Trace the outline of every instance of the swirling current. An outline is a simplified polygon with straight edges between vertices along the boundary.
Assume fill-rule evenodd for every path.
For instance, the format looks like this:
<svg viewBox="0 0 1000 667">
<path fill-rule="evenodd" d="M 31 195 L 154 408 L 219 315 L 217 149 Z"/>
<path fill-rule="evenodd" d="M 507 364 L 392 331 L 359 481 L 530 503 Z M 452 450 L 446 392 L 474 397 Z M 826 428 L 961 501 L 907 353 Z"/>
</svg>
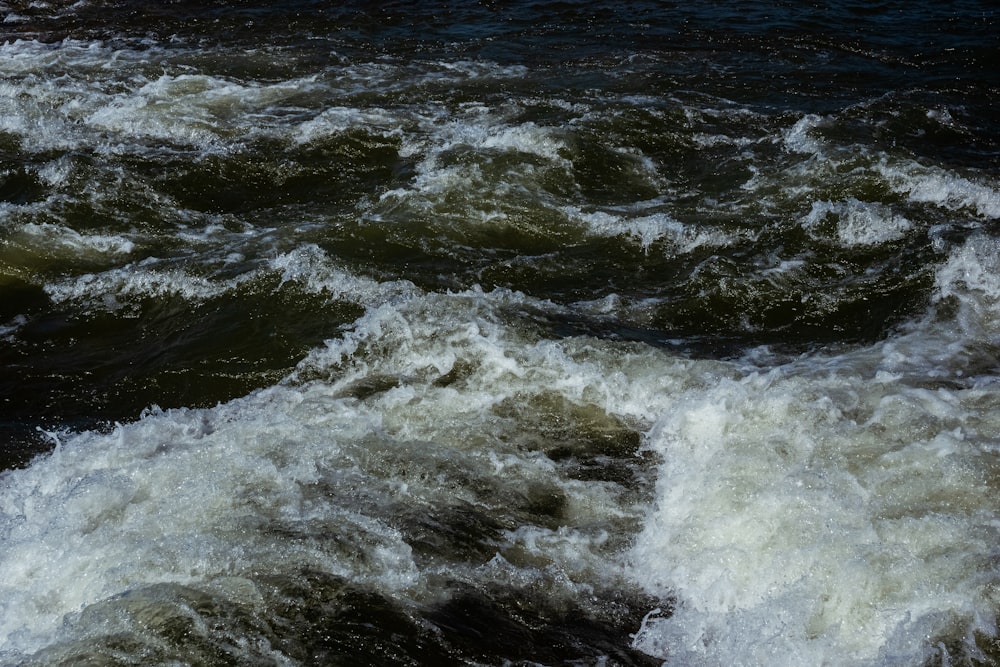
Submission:
<svg viewBox="0 0 1000 667">
<path fill-rule="evenodd" d="M 997 665 L 1000 570 L 1000 30 L 994 2 L 949 2 L 439 2 L 0 0 L 0 665 Z"/>
</svg>

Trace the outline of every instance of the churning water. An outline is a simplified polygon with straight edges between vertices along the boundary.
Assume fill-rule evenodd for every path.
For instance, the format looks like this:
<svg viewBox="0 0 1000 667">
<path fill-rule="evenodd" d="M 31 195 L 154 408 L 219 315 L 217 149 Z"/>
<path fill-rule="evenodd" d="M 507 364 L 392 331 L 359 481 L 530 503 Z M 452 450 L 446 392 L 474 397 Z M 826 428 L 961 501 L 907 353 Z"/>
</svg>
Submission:
<svg viewBox="0 0 1000 667">
<path fill-rule="evenodd" d="M 0 4 L 0 559 L 0 663 L 14 665 L 505 665 L 856 665 L 995 664 L 1000 586 L 1000 30 L 993 2 L 666 3 L 648 2 L 383 3 L 3 0 Z"/>
</svg>

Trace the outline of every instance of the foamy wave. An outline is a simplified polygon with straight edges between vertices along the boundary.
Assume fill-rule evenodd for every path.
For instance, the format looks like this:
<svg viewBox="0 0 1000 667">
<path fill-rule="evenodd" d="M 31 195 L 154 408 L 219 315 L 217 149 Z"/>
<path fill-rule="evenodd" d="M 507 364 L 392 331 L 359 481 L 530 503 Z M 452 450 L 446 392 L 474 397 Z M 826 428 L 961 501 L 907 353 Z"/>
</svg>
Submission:
<svg viewBox="0 0 1000 667">
<path fill-rule="evenodd" d="M 107 68 L 108 65 L 129 52 L 112 49 L 101 42 L 92 42 L 70 39 L 66 39 L 57 43 L 46 43 L 33 40 L 18 39 L 0 44 L 0 72 L 7 74 L 29 74 L 45 68 L 56 66 L 69 66 L 81 68 Z"/>
<path fill-rule="evenodd" d="M 378 131 L 383 137 L 402 135 L 401 125 L 412 121 L 395 113 L 382 109 L 342 107 L 327 108 L 316 117 L 301 124 L 296 132 L 296 140 L 303 144 L 353 128 L 362 128 L 368 131 Z"/>
<path fill-rule="evenodd" d="M 639 420 L 652 418 L 659 393 L 673 387 L 686 373 L 687 362 L 667 363 L 667 368 L 647 366 L 658 354 L 653 350 L 644 350 L 639 356 L 650 355 L 646 362 L 603 352 L 599 343 L 586 340 L 564 343 L 534 339 L 530 326 L 518 327 L 526 312 L 559 310 L 556 305 L 513 292 L 499 289 L 488 293 L 477 290 L 453 294 L 416 294 L 395 299 L 368 310 L 344 336 L 312 351 L 299 365 L 291 379 L 335 372 L 338 387 L 358 380 L 344 370 L 345 360 L 355 360 L 358 349 L 365 348 L 365 357 L 374 356 L 401 377 L 428 378 L 432 382 L 462 366 L 490 402 L 493 388 L 504 393 L 530 392 L 544 386 L 575 401 L 592 402 L 605 407 L 612 413 Z M 629 370 L 620 369 L 610 377 L 601 363 L 622 362 Z M 440 425 L 416 412 L 412 417 L 432 430 Z M 372 369 L 358 364 L 351 372 L 365 375 Z M 602 361 L 587 361 L 590 351 Z"/>
<path fill-rule="evenodd" d="M 83 234 L 61 225 L 28 223 L 21 227 L 19 234 L 33 238 L 27 243 L 31 246 L 42 246 L 50 253 L 72 253 L 76 257 L 90 255 L 127 255 L 135 251 L 135 242 L 121 235 L 94 234 Z M 12 241 L 16 242 L 16 235 Z"/>
<path fill-rule="evenodd" d="M 621 422 L 607 414 L 604 402 L 635 410 L 677 378 L 649 365 L 645 352 L 632 359 L 595 346 L 530 340 L 510 328 L 497 308 L 525 304 L 514 293 L 418 296 L 374 309 L 355 325 L 355 337 L 328 344 L 327 352 L 339 351 L 339 371 L 330 382 L 286 383 L 209 410 L 151 410 L 136 423 L 117 427 L 112 433 L 52 434 L 59 447 L 27 469 L 4 473 L 0 498 L 0 650 L 14 660 L 54 641 L 87 636 L 87 609 L 145 585 L 171 582 L 211 588 L 232 597 L 225 582 L 240 582 L 240 591 L 253 591 L 270 573 L 311 571 L 328 573 L 391 595 L 398 601 L 438 599 L 440 577 L 477 584 L 538 578 L 569 599 L 617 581 L 621 568 L 610 532 L 638 518 L 635 493 L 613 482 L 572 480 L 535 447 L 523 447 L 522 432 L 527 422 L 546 430 L 545 400 L 580 405 L 581 420 L 594 422 L 599 436 Z M 538 494 L 559 499 L 559 525 L 523 525 L 496 533 L 493 557 L 422 567 L 397 520 L 404 507 L 434 514 L 455 505 L 496 516 Z M 521 392 L 539 393 L 543 412 L 519 414 Z M 357 383 L 382 379 L 381 390 L 356 391 Z M 362 358 L 351 351 L 361 344 L 367 349 Z M 315 354 L 310 363 L 329 363 Z"/>
<path fill-rule="evenodd" d="M 783 133 L 781 139 L 785 146 L 793 152 L 809 154 L 820 153 L 822 149 L 822 143 L 811 135 L 812 130 L 822 125 L 825 121 L 823 117 L 813 114 L 807 114 L 800 119 Z"/>
<path fill-rule="evenodd" d="M 136 299 L 152 297 L 179 296 L 190 301 L 203 301 L 231 289 L 232 284 L 216 283 L 206 278 L 189 274 L 181 269 L 173 268 L 160 269 L 152 267 L 153 262 L 145 261 L 144 264 L 129 265 L 99 273 L 86 274 L 78 277 L 45 284 L 45 290 L 54 302 L 80 301 L 100 305 L 111 310 L 118 309 L 128 302 Z"/>
<path fill-rule="evenodd" d="M 874 168 L 883 176 L 894 191 L 908 196 L 911 201 L 922 203 L 928 203 L 952 210 L 968 209 L 985 218 L 993 219 L 1000 218 L 1000 191 L 995 184 L 977 182 L 955 174 L 938 167 L 926 167 L 913 162 L 893 163 L 883 160 Z"/>
<path fill-rule="evenodd" d="M 605 211 L 585 212 L 578 207 L 563 207 L 563 211 L 568 215 L 571 221 L 583 223 L 591 233 L 602 236 L 629 236 L 635 238 L 644 250 L 648 250 L 653 243 L 664 240 L 671 251 L 683 254 L 704 246 L 715 247 L 725 247 L 735 240 L 736 236 L 717 229 L 701 228 L 685 224 L 664 213 L 656 213 L 648 215 L 635 214 L 631 215 Z"/>
<path fill-rule="evenodd" d="M 948 259 L 937 271 L 935 285 L 936 289 L 935 300 L 940 303 L 957 302 L 958 307 L 954 317 L 964 335 L 971 338 L 971 343 L 1000 343 L 1000 261 L 1000 240 L 979 234 L 974 236 L 951 252 Z"/>
<path fill-rule="evenodd" d="M 813 381 L 776 372 L 723 382 L 679 399 L 650 432 L 650 446 L 665 459 L 658 482 L 659 500 L 633 553 L 637 581 L 663 596 L 676 596 L 677 604 L 670 617 L 649 617 L 635 640 L 640 649 L 682 665 L 796 665 L 835 662 L 842 665 L 917 664 L 939 651 L 936 642 L 954 637 L 955 625 L 992 636 L 996 630 L 992 612 L 1000 602 L 993 591 L 1000 579 L 991 561 L 1000 532 L 992 484 L 980 474 L 983 458 L 994 456 L 997 411 L 981 412 L 983 401 L 998 403 L 996 394 L 913 389 L 846 376 Z M 984 422 L 974 428 L 968 420 L 973 406 Z"/>
<path fill-rule="evenodd" d="M 841 202 L 822 201 L 813 203 L 811 211 L 804 218 L 802 222 L 807 229 L 815 229 L 830 216 L 834 216 L 837 222 L 836 227 L 837 238 L 844 246 L 873 245 L 894 241 L 904 237 L 913 225 L 908 219 L 895 213 L 888 207 L 877 203 L 861 202 L 853 197 Z"/>
<path fill-rule="evenodd" d="M 512 125 L 495 116 L 486 108 L 471 106 L 464 110 L 463 119 L 425 126 L 429 143 L 424 147 L 431 157 L 463 145 L 479 151 L 512 151 L 541 157 L 554 162 L 567 162 L 560 152 L 566 147 L 555 129 L 544 127 L 530 122 Z"/>
<path fill-rule="evenodd" d="M 379 282 L 375 280 L 357 276 L 338 266 L 317 246 L 310 244 L 280 255 L 269 261 L 269 268 L 280 273 L 282 282 L 298 282 L 309 292 L 326 294 L 332 299 L 347 299 L 370 306 L 382 303 L 398 296 L 418 293 L 417 289 L 408 281 L 403 280 L 387 282 Z"/>
<path fill-rule="evenodd" d="M 487 109 L 471 106 L 464 110 L 459 121 L 451 120 L 452 114 L 433 115 L 418 119 L 418 126 L 414 131 L 405 133 L 399 151 L 401 156 L 420 158 L 415 166 L 416 174 L 405 187 L 392 189 L 381 194 L 378 204 L 392 206 L 400 203 L 435 213 L 441 217 L 456 216 L 464 223 L 477 221 L 489 224 L 507 220 L 505 208 L 510 196 L 521 197 L 523 190 L 539 192 L 538 175 L 548 169 L 569 170 L 572 161 L 562 155 L 565 145 L 559 130 L 531 123 L 510 124 Z M 497 183 L 494 160 L 496 155 L 518 153 L 543 160 L 540 166 L 531 157 L 506 168 L 502 183 Z M 455 210 L 452 200 L 465 201 L 473 204 L 462 210 Z"/>
<path fill-rule="evenodd" d="M 260 267 L 231 278 L 217 279 L 192 274 L 166 260 L 151 259 L 98 273 L 92 273 L 47 284 L 44 289 L 55 302 L 83 302 L 115 310 L 142 298 L 175 296 L 194 302 L 201 302 L 235 290 L 242 284 L 269 273 L 279 273 L 282 283 L 293 282 L 309 292 L 326 295 L 332 300 L 345 299 L 368 305 L 374 305 L 417 290 L 407 281 L 380 282 L 357 276 L 338 266 L 317 246 L 308 245 L 276 256 Z M 224 264 L 229 257 L 224 257 L 220 259 Z M 237 261 L 243 261 L 239 254 Z"/>
<path fill-rule="evenodd" d="M 6 474 L 0 504 L 3 520 L 0 632 L 5 650 L 22 649 L 62 626 L 64 616 L 103 599 L 149 583 L 202 581 L 209 577 L 239 574 L 267 555 L 341 575 L 378 579 L 381 587 L 405 587 L 413 583 L 414 571 L 409 549 L 396 532 L 345 507 L 314 517 L 306 489 L 317 481 L 319 459 L 304 454 L 321 445 L 324 459 L 333 464 L 343 453 L 324 436 L 331 418 L 341 422 L 337 430 L 347 441 L 364 438 L 377 425 L 361 411 L 314 396 L 281 389 L 213 411 L 177 411 L 151 414 L 135 425 L 120 427 L 109 436 L 90 433 L 70 438 L 47 460 L 36 464 L 30 472 Z M 282 544 L 267 536 L 266 525 L 291 511 L 304 523 L 324 522 L 328 529 L 369 545 L 364 559 L 351 565 L 321 545 Z M 281 430 L 299 442 L 299 457 L 276 466 L 267 459 L 288 446 L 257 435 Z M 263 512 L 255 506 L 264 493 L 271 507 Z M 72 616 L 66 617 L 68 632 L 72 632 Z M 317 420 L 320 404 L 326 417 Z"/>
<path fill-rule="evenodd" d="M 268 130 L 268 112 L 291 96 L 306 94 L 318 85 L 314 76 L 270 84 L 245 83 L 199 74 L 165 74 L 149 80 L 144 73 L 155 50 L 148 52 L 109 49 L 101 43 L 66 42 L 54 46 L 25 41 L 1 46 L 0 72 L 26 78 L 16 84 L 4 82 L 0 87 L 0 129 L 20 136 L 27 147 L 37 150 L 91 146 L 113 151 L 136 139 L 155 139 L 203 149 L 217 148 L 220 142 Z M 28 76 L 52 67 L 70 67 L 73 75 L 53 80 Z"/>
<path fill-rule="evenodd" d="M 218 141 L 257 131 L 259 127 L 254 115 L 293 95 L 301 94 L 311 86 L 313 78 L 267 85 L 238 83 L 203 75 L 164 76 L 144 85 L 130 95 L 116 96 L 93 111 L 85 120 L 91 126 L 127 136 L 163 139 L 202 146 L 209 146 Z"/>
</svg>

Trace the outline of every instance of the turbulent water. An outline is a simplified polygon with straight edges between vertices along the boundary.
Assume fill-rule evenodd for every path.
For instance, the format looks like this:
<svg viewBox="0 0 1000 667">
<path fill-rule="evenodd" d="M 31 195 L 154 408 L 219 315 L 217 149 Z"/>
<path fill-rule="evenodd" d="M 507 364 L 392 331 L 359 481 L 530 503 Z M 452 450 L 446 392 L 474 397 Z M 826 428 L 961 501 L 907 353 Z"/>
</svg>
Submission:
<svg viewBox="0 0 1000 667">
<path fill-rule="evenodd" d="M 797 3 L 425 2 L 255 4 L 241 0 L 0 0 L 0 468 L 0 663 L 7 665 L 908 665 L 997 664 L 1000 575 L 1000 19 L 988 0 Z"/>
</svg>

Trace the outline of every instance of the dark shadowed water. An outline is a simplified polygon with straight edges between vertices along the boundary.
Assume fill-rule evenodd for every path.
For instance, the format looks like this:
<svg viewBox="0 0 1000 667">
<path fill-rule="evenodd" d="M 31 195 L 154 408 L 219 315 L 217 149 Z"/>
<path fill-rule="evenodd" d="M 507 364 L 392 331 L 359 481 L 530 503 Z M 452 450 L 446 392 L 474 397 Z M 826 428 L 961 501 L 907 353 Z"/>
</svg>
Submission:
<svg viewBox="0 0 1000 667">
<path fill-rule="evenodd" d="M 583 665 L 856 665 L 995 664 L 1000 587 L 1000 118 L 1000 22 L 992 2 L 670 3 L 666 2 L 364 3 L 137 2 L 0 0 L 0 469 L 0 663 L 15 665 Z"/>
</svg>

